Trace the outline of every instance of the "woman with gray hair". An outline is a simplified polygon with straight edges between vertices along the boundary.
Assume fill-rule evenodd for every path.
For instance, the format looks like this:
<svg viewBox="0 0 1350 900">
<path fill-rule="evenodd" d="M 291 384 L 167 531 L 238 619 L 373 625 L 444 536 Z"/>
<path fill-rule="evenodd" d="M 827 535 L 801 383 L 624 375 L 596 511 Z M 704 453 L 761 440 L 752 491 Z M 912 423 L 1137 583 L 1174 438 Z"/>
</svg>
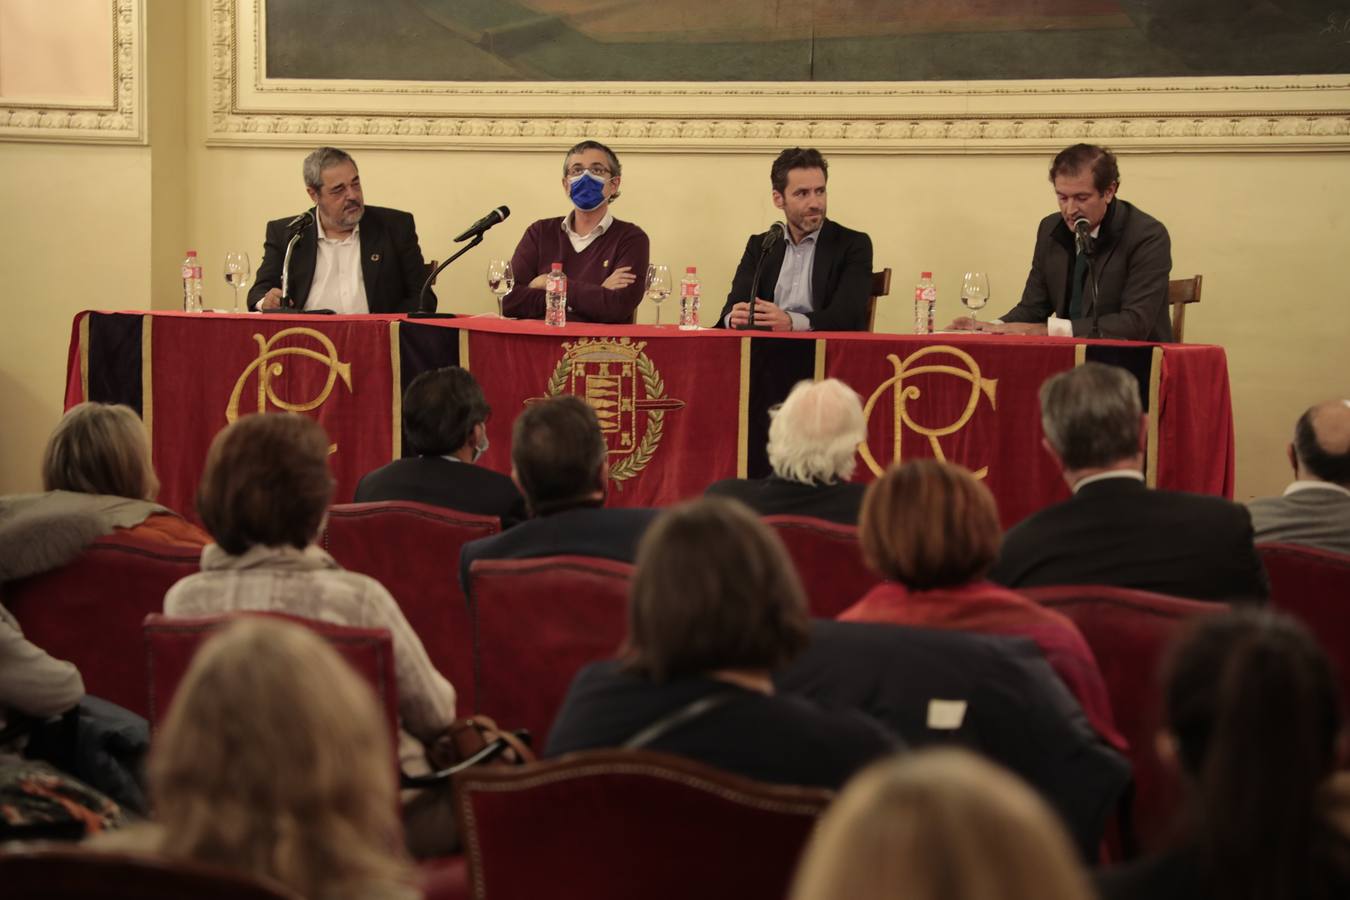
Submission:
<svg viewBox="0 0 1350 900">
<path fill-rule="evenodd" d="M 767 451 L 773 474 L 767 478 L 722 480 L 711 485 L 705 493 L 735 498 L 762 515 L 793 514 L 856 526 L 866 485 L 850 482 L 855 470 L 857 448 L 867 434 L 860 396 L 840 380 L 832 378 L 817 382 L 803 380 L 794 387 L 783 404 L 772 410 Z"/>
</svg>

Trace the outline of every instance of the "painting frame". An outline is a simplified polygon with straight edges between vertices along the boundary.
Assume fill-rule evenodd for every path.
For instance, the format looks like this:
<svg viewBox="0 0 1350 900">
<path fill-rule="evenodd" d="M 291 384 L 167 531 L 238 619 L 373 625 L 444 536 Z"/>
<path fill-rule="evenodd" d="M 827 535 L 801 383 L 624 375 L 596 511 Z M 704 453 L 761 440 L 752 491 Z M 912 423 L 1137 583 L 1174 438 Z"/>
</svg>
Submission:
<svg viewBox="0 0 1350 900">
<path fill-rule="evenodd" d="M 1109 144 L 1116 148 L 1174 152 L 1339 151 L 1350 149 L 1350 75 L 939 82 L 440 82 L 271 78 L 266 71 L 266 0 L 212 0 L 208 30 L 211 99 L 207 145 L 311 146 L 320 142 L 369 147 L 540 150 L 588 136 L 617 143 L 629 151 L 686 152 L 765 152 L 795 143 L 810 144 L 833 153 L 890 154 L 1042 153 L 1079 140 Z"/>
</svg>

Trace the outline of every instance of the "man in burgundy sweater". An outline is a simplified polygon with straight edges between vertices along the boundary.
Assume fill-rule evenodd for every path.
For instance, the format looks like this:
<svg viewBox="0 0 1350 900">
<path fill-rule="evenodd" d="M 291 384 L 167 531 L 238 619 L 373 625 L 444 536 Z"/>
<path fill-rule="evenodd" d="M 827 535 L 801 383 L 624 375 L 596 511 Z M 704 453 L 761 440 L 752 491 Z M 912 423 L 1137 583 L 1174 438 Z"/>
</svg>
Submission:
<svg viewBox="0 0 1350 900">
<path fill-rule="evenodd" d="M 615 219 L 608 207 L 619 195 L 621 166 L 613 150 L 598 142 L 586 140 L 569 149 L 564 161 L 562 186 L 575 208 L 568 216 L 537 220 L 528 227 L 510 260 L 517 284 L 503 299 L 503 314 L 509 317 L 543 319 L 545 310 L 545 282 L 552 263 L 560 261 L 567 278 L 567 317 L 570 322 L 631 323 L 643 295 L 649 256 L 649 238 L 637 225 Z"/>
</svg>

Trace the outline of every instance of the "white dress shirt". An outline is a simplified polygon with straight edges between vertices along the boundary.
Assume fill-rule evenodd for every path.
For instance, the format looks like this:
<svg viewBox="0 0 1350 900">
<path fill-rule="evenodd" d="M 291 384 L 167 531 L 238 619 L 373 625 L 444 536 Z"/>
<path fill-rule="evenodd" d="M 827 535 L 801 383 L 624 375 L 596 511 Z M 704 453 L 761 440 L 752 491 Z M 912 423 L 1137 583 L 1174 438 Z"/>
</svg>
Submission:
<svg viewBox="0 0 1350 900">
<path fill-rule="evenodd" d="M 317 309 L 330 309 L 339 314 L 364 314 L 369 312 L 362 271 L 359 223 L 347 237 L 341 240 L 326 236 L 320 216 L 316 224 L 318 241 L 314 275 L 304 308 L 308 310 Z"/>
</svg>

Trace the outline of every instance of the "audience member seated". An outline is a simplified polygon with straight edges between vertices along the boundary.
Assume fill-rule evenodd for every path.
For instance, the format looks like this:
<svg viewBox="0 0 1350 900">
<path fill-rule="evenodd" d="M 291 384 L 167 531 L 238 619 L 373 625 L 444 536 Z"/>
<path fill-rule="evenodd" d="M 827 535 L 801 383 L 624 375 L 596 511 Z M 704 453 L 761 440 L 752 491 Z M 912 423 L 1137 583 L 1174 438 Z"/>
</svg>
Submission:
<svg viewBox="0 0 1350 900">
<path fill-rule="evenodd" d="M 1118 750 L 1127 744 L 1116 728 L 1105 685 L 1093 653 L 1075 625 L 1063 615 L 984 578 L 998 551 L 1000 528 L 996 504 L 989 490 L 962 467 L 934 460 L 919 460 L 891 468 L 868 488 L 859 533 L 866 561 L 885 580 L 837 618 L 844 621 L 874 622 L 1027 637 L 1035 641 L 1048 662 L 1078 700 L 1095 730 Z"/>
<path fill-rule="evenodd" d="M 1300 544 L 1342 554 L 1350 554 L 1350 400 L 1333 400 L 1309 408 L 1297 421 L 1293 442 L 1288 445 L 1287 453 L 1295 478 L 1280 497 L 1262 498 L 1249 502 L 1256 541 Z"/>
<path fill-rule="evenodd" d="M 1147 426 L 1135 378 L 1122 368 L 1091 362 L 1050 377 L 1039 391 L 1045 444 L 1075 496 L 1037 512 L 1009 530 L 990 579 L 1011 588 L 1067 584 L 1113 585 L 1202 600 L 1264 600 L 1269 592 L 1265 571 L 1254 548 L 1251 518 L 1245 507 L 1218 497 L 1149 489 L 1144 483 L 1143 458 Z"/>
<path fill-rule="evenodd" d="M 420 775 L 430 771 L 423 746 L 430 746 L 455 718 L 455 689 L 430 663 L 422 643 L 387 590 L 368 576 L 346 571 L 314 543 L 335 486 L 327 464 L 329 439 L 317 422 L 293 413 L 273 413 L 243 417 L 218 434 L 209 449 L 198 495 L 198 511 L 215 541 L 202 551 L 201 572 L 182 579 L 165 594 L 164 611 L 169 616 L 197 616 L 240 610 L 276 611 L 345 625 L 389 629 L 394 650 L 402 734 L 398 753 L 404 772 Z M 428 825 L 420 816 L 434 817 L 440 809 L 428 793 L 409 802 L 407 823 L 410 844 L 418 855 L 436 855 L 441 847 L 422 843 L 438 825 Z"/>
<path fill-rule="evenodd" d="M 1017 778 L 972 754 L 956 750 L 933 750 L 876 764 L 849 784 L 823 817 L 804 855 L 789 900 L 1051 900 L 1093 900 L 1091 887 L 1060 824 L 1041 800 Z"/>
<path fill-rule="evenodd" d="M 725 479 L 709 486 L 706 494 L 733 497 L 762 515 L 786 514 L 808 516 L 856 526 L 866 485 L 850 482 L 856 466 L 857 446 L 867 437 L 860 396 L 840 380 L 833 378 L 818 382 L 799 381 L 781 406 L 772 411 L 767 452 L 773 475 L 760 479 Z"/>
<path fill-rule="evenodd" d="M 491 410 L 478 383 L 468 371 L 459 367 L 447 367 L 423 373 L 413 380 L 402 397 L 403 439 L 415 456 L 394 461 L 365 475 L 357 485 L 354 502 L 385 501 L 416 501 L 442 506 L 461 512 L 499 517 L 504 529 L 526 518 L 524 500 L 510 477 L 474 464 L 490 447 L 485 429 Z"/>
<path fill-rule="evenodd" d="M 100 536 L 121 533 L 178 546 L 199 548 L 210 540 L 204 532 L 172 511 L 153 502 L 159 488 L 144 427 L 137 415 L 127 406 L 82 402 L 69 410 L 54 429 L 44 449 L 42 464 L 43 493 L 0 497 L 0 581 L 38 574 L 64 565 Z"/>
<path fill-rule="evenodd" d="M 1248 609 L 1200 620 L 1175 649 L 1165 677 L 1166 731 L 1158 736 L 1159 754 L 1179 769 L 1190 791 L 1190 810 L 1174 850 L 1104 874 L 1100 880 L 1104 900 L 1161 900 L 1203 898 L 1276 899 L 1350 897 L 1350 776 L 1335 771 L 1344 744 L 1340 700 L 1330 664 L 1312 636 L 1294 620 L 1272 611 Z"/>
<path fill-rule="evenodd" d="M 203 646 L 191 663 L 153 745 L 148 774 L 156 820 L 93 842 L 101 850 L 130 850 L 227 867 L 274 880 L 312 900 L 417 898 L 397 820 L 396 779 L 387 726 L 373 692 L 322 639 L 294 623 L 258 617 L 232 622 Z"/>
<path fill-rule="evenodd" d="M 665 511 L 642 540 L 630 593 L 627 650 L 622 658 L 589 665 L 575 677 L 548 740 L 546 755 L 608 747 L 641 747 L 685 756 L 740 775 L 767 782 L 837 788 L 861 765 L 896 748 L 897 741 L 878 724 L 856 712 L 828 713 L 801 698 L 775 694 L 771 673 L 801 651 L 808 641 L 806 602 L 795 572 L 777 536 L 740 503 L 711 497 Z"/>
<path fill-rule="evenodd" d="M 595 411 L 584 400 L 569 394 L 528 405 L 514 423 L 512 441 L 512 477 L 524 494 L 531 519 L 503 533 L 467 543 L 460 552 L 460 579 L 467 597 L 469 590 L 468 569 L 475 559 L 520 559 L 564 554 L 594 556 L 632 563 L 641 537 L 657 511 L 643 508 L 604 508 L 608 484 L 608 449 Z"/>
<path fill-rule="evenodd" d="M 77 839 L 121 825 L 124 815 L 115 802 L 46 763 L 27 759 L 24 752 L 31 720 L 44 720 L 63 714 L 75 707 L 85 693 L 82 679 L 74 664 L 54 658 L 24 638 L 18 622 L 0 605 L 0 842 L 19 839 Z"/>
</svg>

